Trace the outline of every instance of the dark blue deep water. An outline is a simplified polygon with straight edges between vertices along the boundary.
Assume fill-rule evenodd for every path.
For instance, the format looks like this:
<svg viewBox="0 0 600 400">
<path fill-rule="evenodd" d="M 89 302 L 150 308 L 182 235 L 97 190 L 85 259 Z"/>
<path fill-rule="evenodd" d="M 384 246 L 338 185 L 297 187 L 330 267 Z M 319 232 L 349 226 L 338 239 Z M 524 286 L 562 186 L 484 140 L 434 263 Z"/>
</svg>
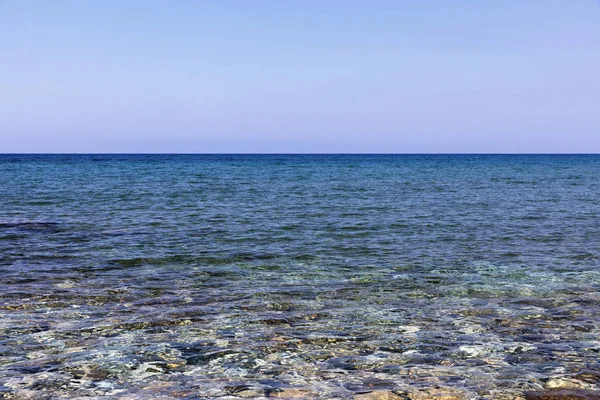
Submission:
<svg viewBox="0 0 600 400">
<path fill-rule="evenodd" d="M 512 399 L 552 390 L 594 391 L 600 385 L 600 155 L 0 155 L 0 396 L 42 398 L 111 396 L 115 398 L 221 398 L 255 397 L 384 398 Z"/>
</svg>

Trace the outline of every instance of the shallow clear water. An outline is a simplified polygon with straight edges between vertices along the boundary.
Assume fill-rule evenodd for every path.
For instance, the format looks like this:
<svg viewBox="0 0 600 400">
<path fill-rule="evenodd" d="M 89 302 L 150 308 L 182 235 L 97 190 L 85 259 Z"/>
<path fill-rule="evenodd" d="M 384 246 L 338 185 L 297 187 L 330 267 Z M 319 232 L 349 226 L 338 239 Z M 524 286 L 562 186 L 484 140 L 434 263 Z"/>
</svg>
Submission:
<svg viewBox="0 0 600 400">
<path fill-rule="evenodd" d="M 600 381 L 600 156 L 474 155 L 264 155 L 122 155 L 34 156 L 2 155 L 0 165 L 0 397 L 113 396 L 127 398 L 224 398 L 297 395 L 305 397 L 348 398 L 374 390 L 394 391 L 398 397 L 430 396 L 436 390 L 463 398 L 516 398 L 525 392 L 562 388 L 596 390 Z"/>
</svg>

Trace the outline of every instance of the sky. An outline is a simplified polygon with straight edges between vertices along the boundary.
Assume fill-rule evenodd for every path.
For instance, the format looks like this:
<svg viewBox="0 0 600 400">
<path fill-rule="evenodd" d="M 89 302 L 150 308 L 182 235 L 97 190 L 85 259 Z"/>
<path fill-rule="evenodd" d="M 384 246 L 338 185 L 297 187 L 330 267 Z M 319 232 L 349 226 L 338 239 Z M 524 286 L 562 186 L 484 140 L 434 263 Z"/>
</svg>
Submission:
<svg viewBox="0 0 600 400">
<path fill-rule="evenodd" d="M 165 0 L 0 0 L 0 152 L 70 153 L 539 153 L 600 152 L 600 1 L 594 0 Z"/>
</svg>

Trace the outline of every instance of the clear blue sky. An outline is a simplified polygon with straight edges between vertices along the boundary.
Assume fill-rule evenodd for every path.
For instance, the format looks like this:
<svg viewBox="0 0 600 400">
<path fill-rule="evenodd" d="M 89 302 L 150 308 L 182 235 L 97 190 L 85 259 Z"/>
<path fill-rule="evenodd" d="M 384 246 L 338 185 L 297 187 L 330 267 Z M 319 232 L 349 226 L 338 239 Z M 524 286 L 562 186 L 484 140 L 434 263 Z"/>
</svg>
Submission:
<svg viewBox="0 0 600 400">
<path fill-rule="evenodd" d="M 0 152 L 600 152 L 600 2 L 596 0 L 185 0 L 52 0 L 0 0 Z"/>
</svg>

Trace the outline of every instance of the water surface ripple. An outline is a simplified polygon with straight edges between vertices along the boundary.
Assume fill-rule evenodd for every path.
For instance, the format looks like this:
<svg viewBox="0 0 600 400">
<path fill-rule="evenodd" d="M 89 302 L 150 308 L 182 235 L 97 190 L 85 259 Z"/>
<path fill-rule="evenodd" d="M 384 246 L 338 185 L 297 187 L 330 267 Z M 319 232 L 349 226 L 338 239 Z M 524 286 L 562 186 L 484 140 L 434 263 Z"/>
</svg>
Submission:
<svg viewBox="0 0 600 400">
<path fill-rule="evenodd" d="M 0 168 L 0 398 L 112 397 L 117 398 L 236 398 L 289 397 L 318 398 L 493 399 L 540 398 L 545 391 L 596 396 L 600 381 L 600 206 L 600 156 L 520 155 L 397 155 L 1 155 Z"/>
</svg>

